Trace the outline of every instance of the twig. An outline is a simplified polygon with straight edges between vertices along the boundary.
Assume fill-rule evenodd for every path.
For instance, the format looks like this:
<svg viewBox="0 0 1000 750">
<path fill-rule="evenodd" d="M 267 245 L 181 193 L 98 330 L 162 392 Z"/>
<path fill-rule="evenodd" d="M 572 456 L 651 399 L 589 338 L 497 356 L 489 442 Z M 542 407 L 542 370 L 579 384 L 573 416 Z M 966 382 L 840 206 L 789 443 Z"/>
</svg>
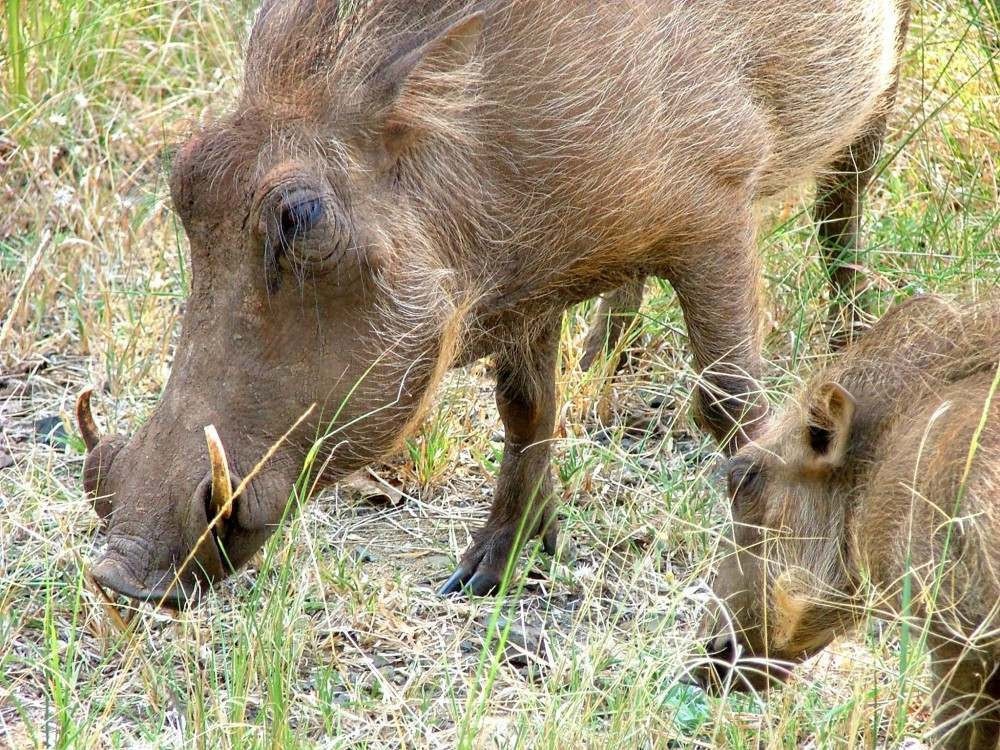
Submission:
<svg viewBox="0 0 1000 750">
<path fill-rule="evenodd" d="M 50 245 L 51 233 L 47 228 L 42 233 L 38 247 L 28 264 L 21 282 L 10 307 L 9 312 L 0 329 L 0 352 L 4 351 L 3 346 L 19 310 L 23 296 L 28 286 L 30 280 L 39 266 L 42 256 Z"/>
</svg>

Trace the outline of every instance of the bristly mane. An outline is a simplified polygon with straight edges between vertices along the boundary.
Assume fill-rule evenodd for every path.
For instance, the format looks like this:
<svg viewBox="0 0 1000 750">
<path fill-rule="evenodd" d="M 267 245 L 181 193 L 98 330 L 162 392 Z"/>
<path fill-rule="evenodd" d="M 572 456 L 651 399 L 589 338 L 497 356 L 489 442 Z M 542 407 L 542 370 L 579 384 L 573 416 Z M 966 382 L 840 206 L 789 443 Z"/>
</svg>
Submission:
<svg viewBox="0 0 1000 750">
<path fill-rule="evenodd" d="M 390 52 L 404 53 L 423 42 L 440 23 L 472 3 L 467 0 L 270 0 L 259 10 L 251 31 L 246 50 L 244 96 L 294 97 L 303 85 L 317 86 L 335 78 L 339 89 L 346 83 L 345 78 L 356 84 L 387 59 Z"/>
<path fill-rule="evenodd" d="M 362 124 L 371 119 L 369 84 L 385 64 L 419 46 L 466 10 L 487 4 L 470 0 L 267 0 L 255 16 L 245 48 L 243 82 L 239 96 L 229 113 L 210 120 L 198 128 L 197 138 L 202 141 L 198 172 L 211 186 L 225 174 L 238 175 L 237 182 L 252 182 L 259 163 L 266 160 L 273 149 L 314 153 L 318 160 L 333 160 L 348 168 L 339 143 L 332 140 L 321 126 L 330 114 Z M 412 95 L 408 114 L 439 130 L 447 130 L 451 140 L 461 140 L 467 135 L 454 127 L 469 102 L 456 103 L 450 110 L 440 107 L 440 101 L 426 102 Z M 280 122 L 296 122 L 297 129 L 274 129 Z"/>
</svg>

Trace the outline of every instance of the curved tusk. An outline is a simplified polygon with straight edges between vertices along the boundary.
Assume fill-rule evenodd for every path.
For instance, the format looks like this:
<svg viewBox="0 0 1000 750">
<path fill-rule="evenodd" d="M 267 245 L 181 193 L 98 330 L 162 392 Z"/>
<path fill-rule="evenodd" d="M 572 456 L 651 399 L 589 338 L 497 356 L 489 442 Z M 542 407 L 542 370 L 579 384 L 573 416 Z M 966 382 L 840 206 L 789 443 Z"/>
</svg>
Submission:
<svg viewBox="0 0 1000 750">
<path fill-rule="evenodd" d="M 229 518 L 232 512 L 232 487 L 227 458 L 222 442 L 214 425 L 209 425 L 204 428 L 208 448 L 211 470 L 212 481 L 211 490 L 213 504 L 219 516 L 224 520 Z"/>
<path fill-rule="evenodd" d="M 76 414 L 78 426 L 88 452 L 93 450 L 97 446 L 100 441 L 100 432 L 93 417 L 91 409 L 91 397 L 93 393 L 93 388 L 87 388 L 79 394 L 76 403 Z"/>
</svg>

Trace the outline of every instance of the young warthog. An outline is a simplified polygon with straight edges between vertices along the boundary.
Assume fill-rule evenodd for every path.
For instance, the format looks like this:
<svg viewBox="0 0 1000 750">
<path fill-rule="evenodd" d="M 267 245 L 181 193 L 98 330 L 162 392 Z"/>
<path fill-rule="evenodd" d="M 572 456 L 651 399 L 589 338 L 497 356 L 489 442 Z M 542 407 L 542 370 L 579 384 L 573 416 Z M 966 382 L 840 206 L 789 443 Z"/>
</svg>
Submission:
<svg viewBox="0 0 1000 750">
<path fill-rule="evenodd" d="M 896 614 L 929 638 L 935 684 L 936 732 L 946 748 L 996 748 L 1000 723 L 1000 336 L 1000 297 L 961 310 L 933 297 L 919 297 L 896 306 L 842 356 L 811 379 L 799 397 L 759 438 L 732 458 L 729 479 L 736 551 L 723 560 L 713 586 L 717 598 L 700 626 L 712 661 L 697 673 L 704 683 L 741 688 L 762 687 L 772 678 L 784 679 L 792 665 L 815 653 L 862 618 L 874 592 L 876 612 Z"/>
<path fill-rule="evenodd" d="M 668 278 L 677 290 L 701 382 L 699 419 L 731 449 L 766 412 L 754 381 L 761 369 L 759 283 L 753 208 L 758 200 L 810 175 L 820 173 L 819 215 L 836 288 L 850 291 L 860 190 L 871 175 L 895 87 L 896 60 L 907 13 L 903 0 L 630 1 L 276 0 L 262 7 L 249 37 L 244 84 L 234 112 L 195 134 L 178 152 L 171 177 L 172 200 L 190 241 L 192 284 L 169 383 L 152 418 L 130 441 L 99 438 L 84 400 L 79 415 L 90 450 L 85 480 L 108 524 L 108 551 L 91 569 L 94 580 L 127 596 L 183 602 L 200 582 L 218 580 L 246 561 L 282 519 L 304 455 L 319 436 L 318 484 L 336 480 L 392 450 L 418 424 L 443 372 L 486 355 L 494 356 L 499 411 L 506 431 L 505 452 L 489 518 L 443 591 L 494 589 L 519 538 L 541 535 L 550 550 L 556 541 L 548 452 L 556 412 L 555 373 L 560 315 L 567 306 L 650 273 Z M 316 407 L 249 483 L 242 482 L 264 451 L 314 403 Z M 213 468 L 205 453 L 205 427 L 209 430 Z"/>
</svg>

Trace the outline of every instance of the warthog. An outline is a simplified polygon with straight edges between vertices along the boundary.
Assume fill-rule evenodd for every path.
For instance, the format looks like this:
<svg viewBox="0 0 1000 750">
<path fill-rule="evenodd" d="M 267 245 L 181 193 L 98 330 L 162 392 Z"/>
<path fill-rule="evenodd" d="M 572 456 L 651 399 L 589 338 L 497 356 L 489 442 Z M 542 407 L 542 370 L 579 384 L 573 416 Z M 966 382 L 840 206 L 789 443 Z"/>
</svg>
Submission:
<svg viewBox="0 0 1000 750">
<path fill-rule="evenodd" d="M 560 314 L 569 305 L 651 273 L 668 278 L 678 293 L 701 381 L 696 414 L 729 450 L 739 445 L 767 410 L 754 382 L 761 370 L 759 276 L 753 209 L 758 200 L 810 175 L 821 174 L 818 216 L 836 291 L 851 292 L 860 191 L 871 175 L 895 88 L 895 67 L 908 9 L 898 0 L 832 0 L 745 2 L 522 0 L 516 2 L 277 0 L 263 6 L 249 35 L 243 87 L 233 112 L 195 133 L 176 154 L 170 182 L 173 203 L 190 242 L 192 287 L 168 384 L 153 417 L 127 443 L 116 437 L 100 441 L 84 400 L 79 415 L 89 446 L 85 481 L 108 525 L 107 551 L 91 570 L 94 581 L 125 595 L 180 604 L 203 582 L 217 581 L 245 562 L 282 520 L 306 450 L 320 437 L 315 485 L 334 481 L 388 453 L 418 424 L 446 370 L 492 355 L 506 447 L 489 517 L 443 590 L 491 591 L 521 540 L 541 535 L 550 551 L 557 539 L 548 456 L 556 409 L 555 373 Z M 313 404 L 317 405 L 250 482 L 243 482 L 256 461 Z M 207 425 L 215 425 L 211 454 L 229 464 L 210 469 L 204 444 Z"/>
<path fill-rule="evenodd" d="M 703 683 L 756 689 L 788 675 L 791 666 L 817 652 L 864 617 L 871 607 L 883 616 L 899 616 L 918 633 L 925 633 L 932 656 L 936 731 L 947 748 L 996 748 L 1000 727 L 1000 462 L 1000 297 L 961 309 L 934 297 L 918 297 L 898 305 L 836 360 L 813 377 L 793 403 L 759 438 L 732 458 L 729 476 L 735 549 L 721 564 L 713 586 L 716 597 L 700 627 L 712 661 L 698 672 Z"/>
</svg>

